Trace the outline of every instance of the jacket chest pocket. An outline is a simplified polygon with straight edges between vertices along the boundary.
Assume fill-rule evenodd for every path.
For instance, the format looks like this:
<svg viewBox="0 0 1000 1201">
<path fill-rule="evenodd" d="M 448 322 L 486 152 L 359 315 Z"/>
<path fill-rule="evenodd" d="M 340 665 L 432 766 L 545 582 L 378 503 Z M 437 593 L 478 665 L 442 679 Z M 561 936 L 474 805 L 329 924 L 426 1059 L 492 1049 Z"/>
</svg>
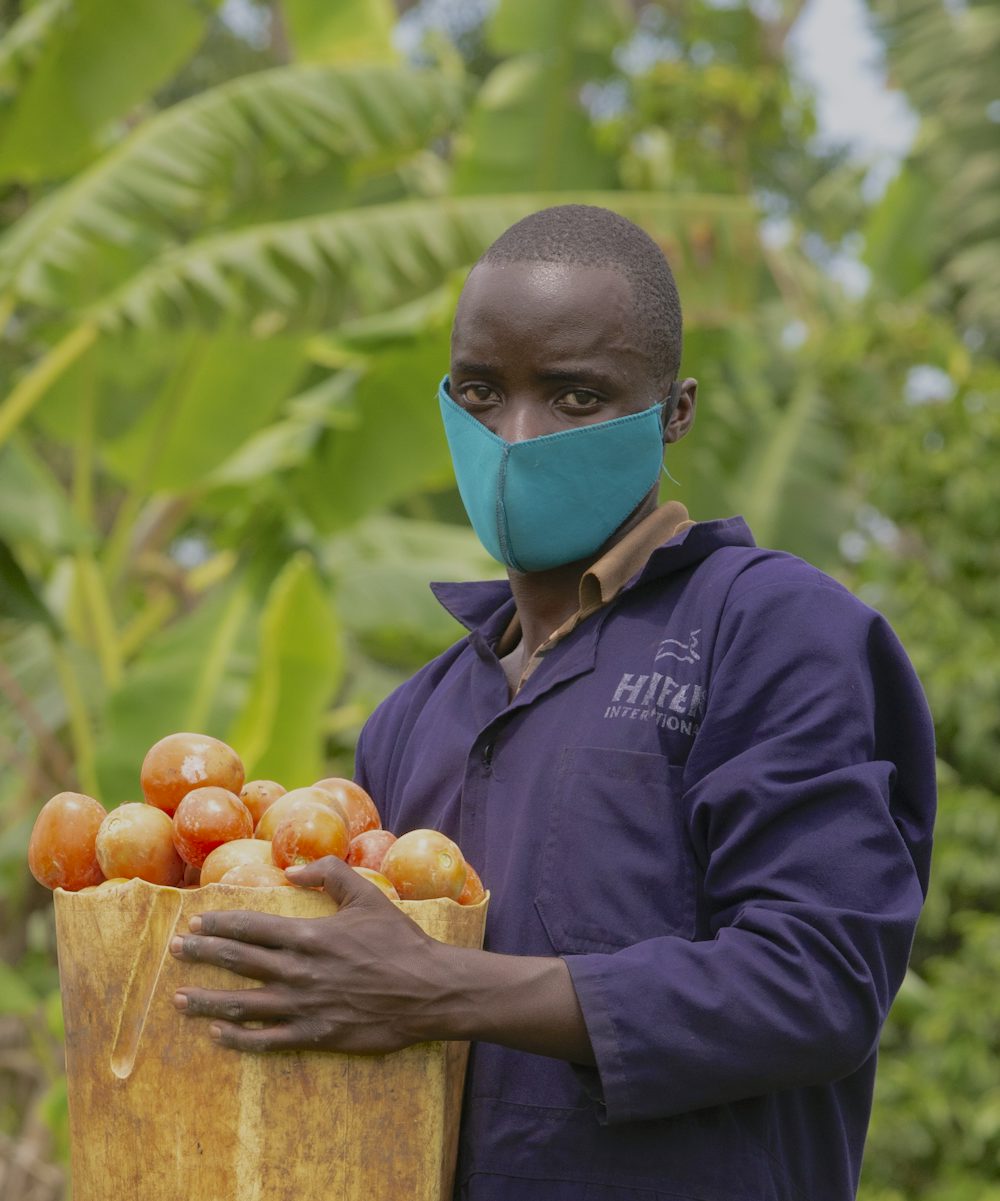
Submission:
<svg viewBox="0 0 1000 1201">
<path fill-rule="evenodd" d="M 682 812 L 682 769 L 656 754 L 594 747 L 570 747 L 563 749 L 549 815 L 536 907 L 556 952 L 612 951 L 661 934 L 694 938 L 696 859 L 688 838 Z"/>
</svg>

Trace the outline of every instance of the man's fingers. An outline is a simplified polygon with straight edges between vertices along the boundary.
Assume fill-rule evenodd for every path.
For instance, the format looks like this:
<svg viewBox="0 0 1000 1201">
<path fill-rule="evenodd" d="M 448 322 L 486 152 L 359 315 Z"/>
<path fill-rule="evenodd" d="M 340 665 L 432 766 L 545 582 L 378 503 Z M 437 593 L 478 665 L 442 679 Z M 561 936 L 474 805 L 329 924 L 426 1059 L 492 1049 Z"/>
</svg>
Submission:
<svg viewBox="0 0 1000 1201">
<path fill-rule="evenodd" d="M 179 958 L 191 962 L 209 963 L 240 975 L 263 981 L 287 979 L 289 974 L 289 963 L 287 954 L 234 940 L 197 934 L 175 936 L 170 942 L 170 952 Z"/>
<path fill-rule="evenodd" d="M 322 1045 L 319 1038 L 304 1033 L 298 1026 L 280 1024 L 256 1028 L 250 1028 L 219 1019 L 211 1024 L 210 1035 L 221 1046 L 238 1050 L 262 1052 L 271 1051 L 314 1049 Z"/>
<path fill-rule="evenodd" d="M 222 911 L 217 910 L 191 916 L 189 927 L 192 932 L 233 940 L 262 947 L 278 949 L 306 949 L 309 944 L 309 928 L 307 923 L 314 919 L 289 918 L 276 915 L 244 910 Z"/>
<path fill-rule="evenodd" d="M 291 1017 L 291 999 L 288 994 L 263 987 L 229 991 L 186 988 L 178 990 L 174 997 L 174 1006 L 187 1016 L 212 1017 L 235 1023 L 268 1020 L 285 1020 Z"/>
</svg>

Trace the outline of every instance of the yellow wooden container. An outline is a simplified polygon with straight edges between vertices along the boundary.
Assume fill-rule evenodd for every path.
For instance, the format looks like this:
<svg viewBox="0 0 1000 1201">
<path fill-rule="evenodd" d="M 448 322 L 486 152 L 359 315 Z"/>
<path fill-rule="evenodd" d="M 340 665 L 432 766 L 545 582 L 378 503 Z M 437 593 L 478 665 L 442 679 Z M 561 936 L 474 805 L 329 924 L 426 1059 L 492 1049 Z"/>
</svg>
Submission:
<svg viewBox="0 0 1000 1201">
<path fill-rule="evenodd" d="M 66 1045 L 74 1201 L 325 1201 L 450 1201 L 468 1044 L 428 1042 L 390 1055 L 369 1057 L 320 1052 L 241 1053 L 217 1047 L 208 1037 L 206 1019 L 185 1018 L 173 1008 L 172 996 L 180 984 L 216 988 L 253 987 L 257 983 L 208 965 L 179 962 L 167 949 L 173 934 L 187 932 L 189 916 L 212 909 L 256 909 L 296 917 L 320 917 L 336 912 L 336 904 L 323 892 L 293 888 L 256 889 L 215 884 L 203 889 L 179 890 L 137 881 L 88 893 L 54 893 Z M 481 947 L 488 900 L 470 908 L 438 900 L 398 903 L 431 937 L 460 946 Z"/>
</svg>

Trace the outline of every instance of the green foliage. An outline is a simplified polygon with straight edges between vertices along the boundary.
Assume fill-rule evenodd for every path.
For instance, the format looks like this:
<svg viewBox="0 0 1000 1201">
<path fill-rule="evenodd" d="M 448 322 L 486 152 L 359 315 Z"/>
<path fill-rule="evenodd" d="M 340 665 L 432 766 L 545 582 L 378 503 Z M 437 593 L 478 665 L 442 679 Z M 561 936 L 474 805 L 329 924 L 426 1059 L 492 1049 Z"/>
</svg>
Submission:
<svg viewBox="0 0 1000 1201">
<path fill-rule="evenodd" d="M 343 664 L 338 623 L 312 561 L 304 553 L 292 558 L 273 582 L 262 613 L 259 634 L 260 656 L 248 703 L 234 725 L 230 740 L 240 749 L 249 778 L 279 779 L 290 788 L 304 786 L 323 776 L 322 717 L 341 683 Z"/>
<path fill-rule="evenodd" d="M 0 49 L 0 68 L 11 81 L 11 61 L 19 65 L 12 87 L 0 112 L 0 178 L 33 182 L 62 175 L 82 165 L 93 154 L 108 123 L 124 114 L 181 64 L 194 48 L 203 31 L 210 4 L 183 0 L 132 0 L 124 7 L 115 0 L 74 0 L 59 5 L 45 4 L 41 18 L 30 9 L 21 19 L 30 30 L 15 28 L 6 36 L 14 41 L 14 48 Z"/>
</svg>

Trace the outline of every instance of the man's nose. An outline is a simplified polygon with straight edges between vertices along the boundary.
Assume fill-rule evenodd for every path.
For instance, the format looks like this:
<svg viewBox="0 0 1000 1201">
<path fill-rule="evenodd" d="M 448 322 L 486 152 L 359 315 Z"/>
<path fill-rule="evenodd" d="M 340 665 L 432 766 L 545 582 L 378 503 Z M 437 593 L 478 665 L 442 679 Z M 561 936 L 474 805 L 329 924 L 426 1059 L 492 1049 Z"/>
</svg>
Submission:
<svg viewBox="0 0 1000 1201">
<path fill-rule="evenodd" d="M 547 409 L 545 405 L 529 398 L 508 397 L 491 424 L 494 433 L 509 443 L 517 443 L 552 432 L 546 424 Z"/>
</svg>

